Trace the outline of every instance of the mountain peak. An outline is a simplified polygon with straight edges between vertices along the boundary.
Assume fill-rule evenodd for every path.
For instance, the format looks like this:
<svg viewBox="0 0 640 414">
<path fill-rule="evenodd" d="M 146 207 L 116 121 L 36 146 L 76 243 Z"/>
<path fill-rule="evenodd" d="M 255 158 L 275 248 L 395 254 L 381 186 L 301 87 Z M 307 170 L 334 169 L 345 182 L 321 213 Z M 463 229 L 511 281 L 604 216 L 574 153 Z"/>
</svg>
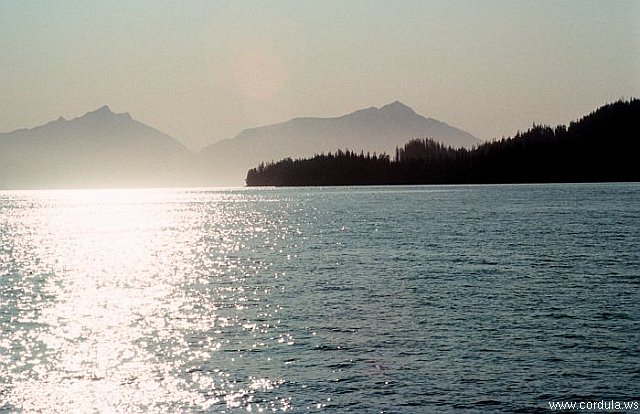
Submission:
<svg viewBox="0 0 640 414">
<path fill-rule="evenodd" d="M 397 101 L 395 101 L 384 106 L 379 109 L 382 111 L 388 111 L 397 113 L 402 112 L 406 112 L 415 113 L 415 111 L 410 107 L 396 100 Z"/>
<path fill-rule="evenodd" d="M 104 105 L 94 111 L 92 112 L 96 113 L 113 114 L 113 113 L 108 105 Z"/>
<path fill-rule="evenodd" d="M 93 111 L 88 112 L 82 117 L 85 118 L 104 118 L 109 117 L 115 115 L 111 110 L 108 105 L 104 105 L 99 108 Z"/>
<path fill-rule="evenodd" d="M 98 120 L 102 119 L 105 120 L 115 118 L 121 118 L 132 119 L 128 112 L 124 113 L 114 113 L 108 105 L 104 105 L 99 108 L 93 111 L 88 112 L 80 118 L 87 119 L 91 119 Z"/>
<path fill-rule="evenodd" d="M 393 102 L 383 106 L 379 108 L 374 106 L 358 110 L 348 115 L 369 116 L 377 116 L 382 113 L 387 113 L 392 116 L 396 116 L 401 114 L 410 115 L 417 115 L 413 109 L 397 100 Z"/>
</svg>

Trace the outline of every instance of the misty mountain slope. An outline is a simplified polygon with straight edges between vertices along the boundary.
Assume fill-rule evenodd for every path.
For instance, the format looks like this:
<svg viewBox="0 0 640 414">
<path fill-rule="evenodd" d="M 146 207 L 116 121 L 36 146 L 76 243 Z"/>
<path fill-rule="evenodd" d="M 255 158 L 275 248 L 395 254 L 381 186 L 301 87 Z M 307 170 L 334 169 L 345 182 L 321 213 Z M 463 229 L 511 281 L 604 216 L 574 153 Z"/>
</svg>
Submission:
<svg viewBox="0 0 640 414">
<path fill-rule="evenodd" d="M 234 138 L 216 143 L 204 148 L 200 153 L 201 161 L 212 166 L 215 179 L 221 182 L 231 182 L 241 186 L 247 170 L 262 162 L 266 162 L 287 157 L 307 157 L 318 153 L 346 149 L 355 151 L 384 152 L 392 154 L 397 146 L 401 146 L 411 139 L 428 137 L 449 146 L 470 148 L 481 143 L 479 139 L 464 131 L 441 122 L 418 114 L 409 107 L 397 101 L 380 108 L 372 107 L 334 118 L 298 118 L 282 123 L 244 130 Z"/>
<path fill-rule="evenodd" d="M 0 187 L 7 188 L 109 187 L 134 186 L 177 185 L 188 183 L 189 179 L 186 169 L 191 163 L 193 156 L 182 144 L 164 133 L 132 119 L 128 113 L 115 114 L 106 105 L 82 116 L 68 121 L 62 118 L 38 127 L 0 134 Z"/>
<path fill-rule="evenodd" d="M 469 147 L 481 142 L 469 134 L 444 123 L 418 115 L 410 108 L 398 102 L 379 108 L 368 108 L 335 118 L 296 118 L 283 123 L 245 130 L 235 138 L 216 143 L 195 154 L 171 137 L 134 119 L 127 113 L 115 114 L 106 106 L 69 121 L 62 118 L 37 127 L 0 134 L 0 189 L 174 186 L 190 186 L 243 185 L 248 170 L 261 162 L 290 157 L 312 156 L 317 153 L 345 149 L 393 153 L 394 148 L 415 137 L 430 137 L 448 145 Z"/>
</svg>

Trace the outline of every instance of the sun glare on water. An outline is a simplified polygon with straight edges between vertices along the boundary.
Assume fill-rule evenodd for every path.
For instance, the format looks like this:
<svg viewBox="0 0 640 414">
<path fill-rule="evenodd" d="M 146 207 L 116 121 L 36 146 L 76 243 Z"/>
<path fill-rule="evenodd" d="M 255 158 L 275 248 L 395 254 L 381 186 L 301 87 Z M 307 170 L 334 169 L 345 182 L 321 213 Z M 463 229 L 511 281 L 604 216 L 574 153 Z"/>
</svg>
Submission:
<svg viewBox="0 0 640 414">
<path fill-rule="evenodd" d="M 12 379 L 7 397 L 12 404 L 27 411 L 106 412 L 205 410 L 213 404 L 236 407 L 247 402 L 252 389 L 233 389 L 228 372 L 218 369 L 216 376 L 204 375 L 199 367 L 225 344 L 224 335 L 193 335 L 198 332 L 212 332 L 236 323 L 237 316 L 219 314 L 214 305 L 204 307 L 202 294 L 187 295 L 185 287 L 212 284 L 193 264 L 204 261 L 203 227 L 214 228 L 223 217 L 219 212 L 207 210 L 213 197 L 227 197 L 202 193 L 209 203 L 200 203 L 191 193 L 188 204 L 179 198 L 181 193 L 162 190 L 97 190 L 89 191 L 29 192 L 30 208 L 15 211 L 14 231 L 15 249 L 23 252 L 19 270 L 14 271 L 12 278 L 22 278 L 21 284 L 27 291 L 22 298 L 24 311 L 12 317 L 13 331 L 0 344 L 5 364 Z M 242 286 L 231 286 L 226 293 L 233 305 L 242 307 Z M 223 240 L 216 243 L 222 261 L 225 253 L 238 247 Z M 255 387 L 273 387 L 275 383 L 268 379 L 255 379 Z M 191 376 L 184 376 L 188 369 L 194 370 Z"/>
<path fill-rule="evenodd" d="M 40 323 L 50 328 L 39 332 L 37 339 L 52 359 L 33 364 L 40 376 L 14 389 L 15 396 L 19 395 L 27 410 L 41 410 L 49 406 L 71 411 L 97 410 L 103 412 L 127 410 L 131 401 L 151 407 L 167 389 L 171 380 L 152 363 L 153 356 L 137 340 L 145 325 L 153 324 L 156 329 L 163 329 L 164 321 L 153 316 L 161 312 L 162 300 L 172 293 L 172 284 L 178 282 L 167 277 L 177 273 L 171 271 L 172 258 L 159 256 L 159 252 L 171 251 L 173 241 L 158 236 L 157 227 L 171 228 L 177 219 L 157 204 L 162 202 L 162 194 L 152 192 L 116 191 L 66 191 L 42 194 L 43 202 L 51 204 L 44 215 L 32 218 L 48 228 L 47 239 L 31 241 L 37 249 L 35 255 L 50 262 L 46 264 L 53 272 L 45 289 L 56 298 L 54 306 L 41 310 Z M 145 208 L 130 208 L 142 204 Z"/>
</svg>

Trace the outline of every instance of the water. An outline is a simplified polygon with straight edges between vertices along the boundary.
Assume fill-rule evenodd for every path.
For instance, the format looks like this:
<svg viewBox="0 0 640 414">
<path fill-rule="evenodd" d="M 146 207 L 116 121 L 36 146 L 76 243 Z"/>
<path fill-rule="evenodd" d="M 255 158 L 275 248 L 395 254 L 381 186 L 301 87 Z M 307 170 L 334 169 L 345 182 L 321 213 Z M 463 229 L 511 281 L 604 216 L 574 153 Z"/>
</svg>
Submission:
<svg viewBox="0 0 640 414">
<path fill-rule="evenodd" d="M 326 188 L 318 189 L 150 190 L 1 192 L 0 200 L 0 412 L 416 412 L 547 412 L 548 401 L 639 400 L 640 366 L 640 184 L 563 185 Z"/>
</svg>

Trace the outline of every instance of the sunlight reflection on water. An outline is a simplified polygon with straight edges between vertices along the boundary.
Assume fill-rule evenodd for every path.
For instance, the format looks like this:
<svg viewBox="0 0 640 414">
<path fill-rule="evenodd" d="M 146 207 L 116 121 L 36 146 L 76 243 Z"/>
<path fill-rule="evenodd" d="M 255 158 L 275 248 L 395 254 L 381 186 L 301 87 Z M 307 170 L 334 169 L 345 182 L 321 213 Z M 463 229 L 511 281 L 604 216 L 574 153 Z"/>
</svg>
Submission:
<svg viewBox="0 0 640 414">
<path fill-rule="evenodd" d="M 46 411 L 52 407 L 65 412 L 116 412 L 206 409 L 215 403 L 237 408 L 252 403 L 253 394 L 277 388 L 283 380 L 275 378 L 237 379 L 220 360 L 242 358 L 243 354 L 215 356 L 228 348 L 265 346 L 265 340 L 244 344 L 251 337 L 243 332 L 268 333 L 273 324 L 269 318 L 278 306 L 268 309 L 254 304 L 266 300 L 269 288 L 259 289 L 244 282 L 249 273 L 258 274 L 266 265 L 258 262 L 248 265 L 238 252 L 270 226 L 255 211 L 245 216 L 229 207 L 229 203 L 248 202 L 232 194 L 212 193 L 190 194 L 186 203 L 183 193 L 164 191 L 105 190 L 101 191 L 70 191 L 30 193 L 12 200 L 13 208 L 7 227 L 13 227 L 11 259 L 22 264 L 11 275 L 17 279 L 22 278 L 24 307 L 30 308 L 30 314 L 13 315 L 14 332 L 2 345 L 11 350 L 11 358 L 4 362 L 12 381 L 8 400 L 27 411 Z M 266 400 L 266 407 L 287 409 L 287 400 L 273 402 Z M 38 304 L 28 303 L 37 288 L 44 298 Z M 21 327 L 15 327 L 15 318 L 20 319 Z M 28 279 L 39 278 L 38 286 Z M 260 315 L 263 324 L 253 320 Z M 269 229 L 270 237 L 279 234 Z"/>
<path fill-rule="evenodd" d="M 640 185 L 618 184 L 263 189 L 0 192 L 0 412 L 390 412 L 501 413 L 545 411 L 549 398 L 569 401 L 584 398 L 631 400 L 637 394 L 640 326 L 638 279 L 640 272 Z"/>
</svg>

